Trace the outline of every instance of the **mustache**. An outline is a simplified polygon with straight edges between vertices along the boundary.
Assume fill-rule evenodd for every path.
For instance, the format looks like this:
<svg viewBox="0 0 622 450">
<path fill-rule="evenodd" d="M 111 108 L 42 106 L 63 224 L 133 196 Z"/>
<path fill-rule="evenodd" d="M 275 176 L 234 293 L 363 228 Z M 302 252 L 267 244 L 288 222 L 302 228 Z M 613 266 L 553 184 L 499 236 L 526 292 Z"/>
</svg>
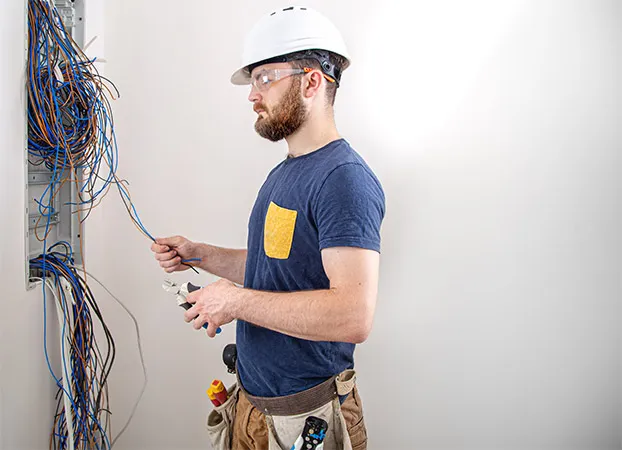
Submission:
<svg viewBox="0 0 622 450">
<path fill-rule="evenodd" d="M 267 110 L 264 105 L 259 104 L 255 104 L 253 107 L 254 112 L 259 113 L 261 111 L 267 111 Z"/>
</svg>

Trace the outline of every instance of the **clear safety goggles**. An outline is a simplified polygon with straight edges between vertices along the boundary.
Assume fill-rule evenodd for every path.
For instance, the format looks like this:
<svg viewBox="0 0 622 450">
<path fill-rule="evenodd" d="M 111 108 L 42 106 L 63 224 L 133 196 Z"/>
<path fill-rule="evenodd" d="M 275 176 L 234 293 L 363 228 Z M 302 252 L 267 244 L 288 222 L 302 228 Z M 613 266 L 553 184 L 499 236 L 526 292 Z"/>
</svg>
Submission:
<svg viewBox="0 0 622 450">
<path fill-rule="evenodd" d="M 263 92 L 267 91 L 272 84 L 293 75 L 309 73 L 315 70 L 320 70 L 307 67 L 303 68 L 262 69 L 251 75 L 250 80 L 250 84 L 258 90 L 258 91 Z M 336 82 L 333 78 L 319 71 L 329 82 Z"/>
</svg>

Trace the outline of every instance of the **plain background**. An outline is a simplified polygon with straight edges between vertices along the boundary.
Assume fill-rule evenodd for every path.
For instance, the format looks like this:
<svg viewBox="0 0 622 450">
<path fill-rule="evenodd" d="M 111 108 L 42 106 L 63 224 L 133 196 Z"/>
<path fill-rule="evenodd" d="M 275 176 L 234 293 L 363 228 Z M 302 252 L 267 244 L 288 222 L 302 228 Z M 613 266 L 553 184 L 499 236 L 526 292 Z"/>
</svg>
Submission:
<svg viewBox="0 0 622 450">
<path fill-rule="evenodd" d="M 387 191 L 387 214 L 382 231 L 381 284 L 373 333 L 355 352 L 370 439 L 369 449 L 617 449 L 622 445 L 621 384 L 622 205 L 620 201 L 622 9 L 618 1 L 342 1 L 307 1 L 332 19 L 343 32 L 354 62 L 344 75 L 335 106 L 339 130 L 374 169 Z M 255 135 L 247 88 L 230 86 L 228 79 L 239 63 L 244 35 L 260 15 L 288 4 L 274 1 L 232 1 L 90 0 L 87 37 L 100 36 L 89 52 L 108 60 L 103 69 L 122 93 L 114 104 L 121 176 L 129 180 L 132 197 L 146 227 L 157 236 L 176 234 L 224 246 L 244 247 L 250 209 L 265 175 L 286 155 L 285 143 L 271 144 Z M 234 340 L 234 324 L 212 341 L 183 322 L 181 308 L 160 288 L 164 278 L 149 250 L 150 243 L 134 229 L 113 190 L 87 223 L 87 267 L 127 304 L 139 319 L 149 377 L 147 389 L 130 428 L 115 447 L 119 450 L 209 449 L 203 423 L 210 406 L 205 391 L 214 377 L 231 384 L 220 357 L 224 345 Z M 25 1 L 3 0 L 0 5 L 0 267 L 3 284 L 0 319 L 0 446 L 6 450 L 47 449 L 56 393 L 42 353 L 42 303 L 40 290 L 24 291 L 24 87 Z M 110 386 L 114 430 L 120 430 L 143 383 L 132 322 L 100 288 L 94 288 L 119 348 Z M 206 284 L 215 278 L 184 273 L 173 279 Z M 50 345 L 53 361 L 58 357 L 58 346 Z"/>
</svg>

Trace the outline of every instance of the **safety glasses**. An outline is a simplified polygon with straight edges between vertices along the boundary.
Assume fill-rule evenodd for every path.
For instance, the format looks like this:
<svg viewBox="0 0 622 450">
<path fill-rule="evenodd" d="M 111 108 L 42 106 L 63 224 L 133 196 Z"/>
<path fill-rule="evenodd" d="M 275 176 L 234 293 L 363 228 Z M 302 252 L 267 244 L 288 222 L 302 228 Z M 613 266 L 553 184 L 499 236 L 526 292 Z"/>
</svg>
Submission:
<svg viewBox="0 0 622 450">
<path fill-rule="evenodd" d="M 258 90 L 258 91 L 263 92 L 267 91 L 272 84 L 277 82 L 290 76 L 309 73 L 316 69 L 306 67 L 304 68 L 261 69 L 251 76 L 250 84 Z M 321 74 L 330 82 L 336 82 L 333 78 L 323 73 Z"/>
</svg>

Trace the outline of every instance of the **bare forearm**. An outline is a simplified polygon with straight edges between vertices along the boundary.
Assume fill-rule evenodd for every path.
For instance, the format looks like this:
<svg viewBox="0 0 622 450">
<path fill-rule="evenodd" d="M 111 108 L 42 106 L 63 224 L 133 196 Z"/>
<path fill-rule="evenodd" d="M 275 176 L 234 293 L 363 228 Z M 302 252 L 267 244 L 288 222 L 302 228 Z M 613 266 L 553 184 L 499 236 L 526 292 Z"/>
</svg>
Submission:
<svg viewBox="0 0 622 450">
<path fill-rule="evenodd" d="M 247 250 L 243 249 L 231 249 L 218 247 L 207 244 L 199 244 L 200 247 L 199 252 L 201 259 L 198 266 L 204 270 L 221 278 L 224 278 L 238 284 L 243 285 L 244 281 L 246 260 L 247 256 Z"/>
<path fill-rule="evenodd" d="M 371 326 L 371 317 L 374 313 L 369 311 L 368 305 L 364 298 L 342 292 L 335 289 L 281 293 L 258 291 L 247 289 L 238 289 L 239 298 L 237 303 L 236 318 L 249 322 L 262 327 L 307 340 L 347 342 L 359 343 L 365 340 Z"/>
</svg>

